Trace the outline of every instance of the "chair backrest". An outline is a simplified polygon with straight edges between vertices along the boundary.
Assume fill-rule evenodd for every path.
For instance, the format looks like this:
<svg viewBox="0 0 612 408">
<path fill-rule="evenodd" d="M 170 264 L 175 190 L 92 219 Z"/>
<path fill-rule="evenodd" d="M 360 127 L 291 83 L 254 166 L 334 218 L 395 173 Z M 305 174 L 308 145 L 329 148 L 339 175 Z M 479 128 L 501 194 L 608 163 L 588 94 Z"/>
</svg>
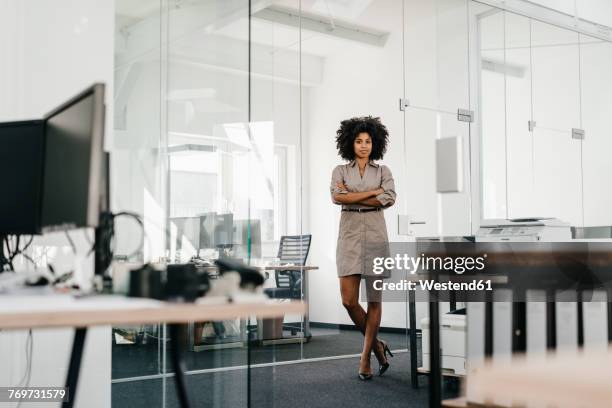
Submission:
<svg viewBox="0 0 612 408">
<path fill-rule="evenodd" d="M 279 246 L 278 257 L 281 263 L 291 263 L 295 265 L 305 265 L 309 251 L 312 235 L 282 236 Z M 277 288 L 284 288 L 301 289 L 296 287 L 299 282 L 300 284 L 301 273 L 300 271 L 277 271 L 275 274 Z"/>
</svg>

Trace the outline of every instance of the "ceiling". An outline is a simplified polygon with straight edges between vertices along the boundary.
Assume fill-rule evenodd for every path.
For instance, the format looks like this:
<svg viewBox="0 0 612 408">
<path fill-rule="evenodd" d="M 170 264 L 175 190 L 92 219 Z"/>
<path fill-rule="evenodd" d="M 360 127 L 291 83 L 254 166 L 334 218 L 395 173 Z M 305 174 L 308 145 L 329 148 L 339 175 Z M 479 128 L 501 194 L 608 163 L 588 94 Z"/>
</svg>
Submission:
<svg viewBox="0 0 612 408">
<path fill-rule="evenodd" d="M 389 21 L 395 21 L 401 13 L 401 4 L 394 0 L 301 0 L 301 12 L 325 24 L 336 25 L 348 25 L 358 31 L 373 30 L 383 32 L 389 32 Z M 194 13 L 199 13 L 213 15 L 215 21 L 214 25 L 206 24 L 197 27 L 181 37 L 176 47 L 192 48 L 190 43 L 198 43 L 207 34 L 214 34 L 230 38 L 246 40 L 248 33 L 248 2 L 244 0 L 219 0 L 215 2 L 208 0 L 169 0 L 171 10 L 188 10 L 193 9 Z M 251 39 L 253 43 L 269 46 L 276 52 L 291 51 L 300 52 L 300 29 L 289 25 L 254 17 L 251 21 Z M 368 45 L 337 36 L 332 33 L 318 32 L 301 29 L 301 53 L 324 57 L 335 54 L 350 47 L 360 48 Z M 116 0 L 116 26 L 118 31 L 134 29 L 138 23 L 148 19 L 159 19 L 159 3 L 151 0 Z M 262 9 L 270 7 L 280 7 L 297 15 L 300 11 L 300 0 L 252 0 L 253 14 Z M 179 20 L 170 18 L 170 30 L 174 23 L 176 28 L 182 24 Z M 209 12 L 203 13 L 204 7 L 208 7 Z M 401 23 L 396 29 L 401 31 Z"/>
</svg>

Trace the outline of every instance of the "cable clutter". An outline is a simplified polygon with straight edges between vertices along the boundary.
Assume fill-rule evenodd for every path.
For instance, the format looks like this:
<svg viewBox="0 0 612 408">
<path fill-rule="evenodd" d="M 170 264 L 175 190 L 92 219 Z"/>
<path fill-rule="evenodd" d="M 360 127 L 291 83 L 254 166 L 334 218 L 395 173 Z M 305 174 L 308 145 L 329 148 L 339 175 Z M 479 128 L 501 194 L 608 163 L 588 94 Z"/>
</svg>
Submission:
<svg viewBox="0 0 612 408">
<path fill-rule="evenodd" d="M 239 291 L 244 291 L 254 293 L 263 285 L 264 278 L 261 272 L 238 261 L 225 259 L 215 261 L 219 271 L 219 277 L 212 276 L 206 271 L 197 267 L 195 263 L 177 264 L 168 264 L 165 269 L 157 268 L 150 264 L 146 264 L 140 268 L 130 271 L 128 296 L 140 297 L 187 302 L 193 302 L 198 298 L 205 296 L 219 296 L 231 298 Z"/>
</svg>

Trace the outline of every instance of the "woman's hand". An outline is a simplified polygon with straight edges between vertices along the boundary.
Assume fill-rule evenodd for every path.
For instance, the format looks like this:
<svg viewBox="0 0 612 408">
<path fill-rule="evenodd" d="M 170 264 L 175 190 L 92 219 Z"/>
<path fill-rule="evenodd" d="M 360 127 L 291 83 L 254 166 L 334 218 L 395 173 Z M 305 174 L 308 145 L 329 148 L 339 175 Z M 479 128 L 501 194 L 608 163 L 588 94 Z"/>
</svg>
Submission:
<svg viewBox="0 0 612 408">
<path fill-rule="evenodd" d="M 334 196 L 334 201 L 343 204 L 359 204 L 378 207 L 381 206 L 380 202 L 374 197 L 385 192 L 384 188 L 379 188 L 375 190 L 368 191 L 362 192 L 350 192 L 346 186 L 343 182 L 336 182 L 336 187 L 346 193 L 336 193 Z"/>
<path fill-rule="evenodd" d="M 378 188 L 378 189 L 370 191 L 369 193 L 370 193 L 372 197 L 376 197 L 376 196 L 381 194 L 385 192 L 386 191 L 382 188 Z M 342 182 L 337 182 L 336 185 L 338 188 L 344 191 L 349 191 L 345 184 Z"/>
</svg>

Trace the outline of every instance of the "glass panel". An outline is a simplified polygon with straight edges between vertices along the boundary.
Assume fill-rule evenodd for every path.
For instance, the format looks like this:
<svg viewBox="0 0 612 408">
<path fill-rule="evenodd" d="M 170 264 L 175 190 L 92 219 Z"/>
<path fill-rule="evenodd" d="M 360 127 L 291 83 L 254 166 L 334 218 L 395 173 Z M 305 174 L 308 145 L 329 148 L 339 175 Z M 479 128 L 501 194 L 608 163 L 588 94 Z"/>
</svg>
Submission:
<svg viewBox="0 0 612 408">
<path fill-rule="evenodd" d="M 470 109 L 469 90 L 469 40 L 467 0 L 436 0 L 436 43 L 437 57 L 438 110 L 454 113 L 459 109 Z"/>
<path fill-rule="evenodd" d="M 470 109 L 468 55 L 468 21 L 467 2 L 462 0 L 438 0 L 434 2 L 407 2 L 405 9 L 405 23 L 407 31 L 404 51 L 406 60 L 405 68 L 407 97 L 411 103 L 405 114 L 406 129 L 404 137 L 406 184 L 410 196 L 419 198 L 406 201 L 406 213 L 413 221 L 422 223 L 411 226 L 412 235 L 420 237 L 446 235 L 462 235 L 470 233 L 469 164 L 469 123 L 457 120 L 457 109 Z M 436 190 L 435 139 L 457 136 L 462 137 L 464 166 L 464 188 L 463 193 L 438 194 Z M 433 30 L 424 26 L 427 21 L 435 25 Z M 418 99 L 413 103 L 413 91 Z M 433 88 L 436 93 L 429 93 Z"/>
<path fill-rule="evenodd" d="M 532 108 L 531 99 L 532 88 L 531 75 L 530 19 L 510 13 L 504 13 L 505 18 L 506 40 L 505 44 L 506 62 L 505 76 L 506 82 L 506 129 L 507 135 L 506 144 L 508 165 L 507 169 L 507 219 L 534 216 L 532 202 L 525 197 L 534 197 L 534 167 L 533 135 L 531 131 Z"/>
<path fill-rule="evenodd" d="M 251 104 L 252 144 L 250 163 L 250 213 L 252 224 L 261 224 L 261 248 L 252 260 L 258 264 L 303 263 L 303 256 L 289 260 L 286 247 L 281 248 L 282 237 L 302 235 L 299 189 L 301 183 L 300 164 L 301 150 L 300 135 L 300 43 L 299 23 L 287 20 L 290 15 L 299 15 L 299 0 L 267 2 L 262 8 L 255 1 L 251 22 L 251 47 L 252 51 L 251 76 Z M 298 360 L 303 357 L 302 342 L 306 333 L 302 316 L 285 314 L 284 318 L 253 322 L 257 327 L 258 344 L 253 345 L 253 364 L 259 364 Z M 308 295 L 304 290 L 310 272 L 268 270 L 264 292 L 278 302 L 300 299 Z M 267 389 L 265 393 L 254 387 L 253 394 L 254 401 L 277 401 L 276 388 Z M 278 373 L 274 370 L 252 369 L 253 376 L 259 381 L 276 381 Z M 300 242 L 299 254 L 307 254 L 307 245 Z M 306 263 L 313 259 L 309 255 Z"/>
<path fill-rule="evenodd" d="M 334 361 L 346 368 L 346 375 L 357 375 L 359 364 L 358 356 L 363 346 L 363 335 L 355 329 L 346 309 L 342 306 L 335 260 L 340 221 L 340 208 L 332 204 L 329 189 L 332 172 L 335 166 L 348 163 L 338 156 L 335 141 L 335 134 L 342 120 L 367 115 L 379 117 L 389 132 L 389 142 L 386 154 L 380 163 L 388 166 L 394 176 L 397 199 L 394 205 L 384 211 L 389 241 L 397 240 L 397 217 L 412 200 L 411 187 L 406 184 L 404 129 L 403 115 L 398 106 L 398 99 L 403 96 L 403 6 L 401 1 L 332 1 L 302 2 L 302 80 L 303 166 L 304 172 L 303 185 L 305 209 L 303 227 L 304 232 L 312 233 L 313 241 L 309 256 L 310 263 L 319 267 L 319 271 L 310 272 L 310 316 L 313 338 L 304 347 L 304 357 L 328 357 L 347 355 L 352 357 Z M 404 304 L 385 304 L 383 306 L 380 337 L 388 341 L 392 350 L 405 349 L 406 310 Z M 344 391 L 331 384 L 323 390 L 331 400 L 342 400 Z M 372 355 L 371 366 L 375 373 L 378 369 L 378 361 Z M 398 365 L 391 361 L 392 370 L 403 370 Z M 359 307 L 368 308 L 364 302 Z"/>
<path fill-rule="evenodd" d="M 115 220 L 115 255 L 118 259 L 113 266 L 113 275 L 117 291 L 126 292 L 129 270 L 140 266 L 143 261 L 157 261 L 165 255 L 165 181 L 161 112 L 162 50 L 160 46 L 161 10 L 160 2 L 150 2 L 146 8 L 136 7 L 133 3 L 117 2 L 115 20 L 115 55 L 114 126 L 111 150 L 111 204 L 114 211 L 130 211 L 143 216 L 147 238 L 143 250 L 138 247 L 142 233 L 138 224 L 121 216 Z M 112 406 L 125 406 L 125 401 L 134 397 L 132 406 L 161 407 L 163 403 L 162 370 L 163 336 L 160 325 L 113 326 L 112 347 Z M 154 376 L 150 381 L 139 381 L 141 376 Z"/>
<path fill-rule="evenodd" d="M 536 122 L 534 133 L 534 190 L 537 202 L 534 213 L 539 216 L 556 217 L 577 226 L 582 225 L 582 207 L 580 141 L 572 138 L 572 128 L 580 128 L 579 50 L 578 34 L 532 21 L 533 118 Z"/>
<path fill-rule="evenodd" d="M 506 143 L 506 64 L 505 33 L 504 29 L 506 16 L 501 10 L 478 5 L 472 8 L 479 28 L 480 56 L 480 103 L 481 125 L 481 161 L 482 183 L 482 214 L 484 219 L 507 217 L 507 166 Z"/>
<path fill-rule="evenodd" d="M 404 3 L 404 27 L 405 31 L 404 50 L 406 60 L 405 67 L 405 95 L 409 99 L 411 107 L 417 107 L 433 109 L 438 108 L 438 84 L 437 39 L 436 25 L 437 18 L 436 9 L 437 5 L 435 1 L 406 1 Z"/>
<path fill-rule="evenodd" d="M 215 268 L 204 266 L 219 258 L 239 259 L 248 263 L 261 258 L 261 240 L 265 225 L 260 219 L 262 209 L 269 207 L 269 195 L 262 197 L 258 192 L 267 190 L 266 177 L 269 171 L 261 162 L 272 163 L 273 146 L 270 142 L 270 128 L 262 122 L 249 122 L 251 113 L 249 109 L 249 0 L 196 0 L 188 2 L 170 2 L 168 6 L 167 27 L 167 80 L 164 104 L 167 110 L 167 153 L 169 186 L 168 201 L 168 257 L 170 263 L 183 263 L 195 260 L 215 279 L 220 279 Z M 207 406 L 220 407 L 229 404 L 244 405 L 247 399 L 247 320 L 229 319 L 215 322 L 191 322 L 184 326 L 185 368 L 191 372 L 186 381 L 191 400 Z M 172 404 L 177 402 L 173 376 L 166 379 L 166 402 Z M 169 341 L 165 343 L 166 373 L 172 372 Z"/>
<path fill-rule="evenodd" d="M 480 24 L 482 64 L 481 83 L 482 143 L 481 156 L 483 192 L 482 214 L 484 218 L 512 218 L 540 216 L 556 217 L 576 225 L 582 225 L 581 141 L 572 138 L 572 129 L 581 127 L 580 110 L 578 34 L 527 18 L 504 12 L 484 13 Z M 500 50 L 493 47 L 503 37 L 503 46 Z M 499 27 L 504 27 L 502 34 Z"/>
<path fill-rule="evenodd" d="M 504 13 L 505 19 L 505 64 L 506 126 L 507 138 L 506 142 L 507 156 L 507 218 L 516 218 L 534 216 L 534 181 L 534 162 L 533 137 L 530 126 L 532 115 L 531 93 L 532 87 L 531 74 L 530 19 L 510 13 Z"/>
<path fill-rule="evenodd" d="M 582 121 L 586 134 L 583 144 L 582 154 L 584 191 L 584 226 L 595 226 L 612 225 L 612 218 L 609 209 L 612 204 L 612 192 L 608 178 L 612 170 L 612 162 L 609 158 L 609 153 L 612 149 L 611 126 L 609 119 L 612 115 L 612 84 L 608 77 L 612 71 L 612 43 L 598 41 L 594 42 L 590 37 L 581 36 L 581 47 L 580 51 L 581 63 L 582 107 Z"/>
<path fill-rule="evenodd" d="M 462 170 L 463 190 L 460 192 L 439 194 L 440 211 L 440 215 L 438 227 L 438 232 L 440 236 L 462 236 L 471 234 L 470 215 L 471 203 L 470 199 L 469 172 L 470 142 L 470 128 L 466 123 L 458 121 L 455 115 L 448 115 L 440 114 L 437 119 L 438 138 L 457 137 L 461 138 L 463 163 Z"/>
</svg>

